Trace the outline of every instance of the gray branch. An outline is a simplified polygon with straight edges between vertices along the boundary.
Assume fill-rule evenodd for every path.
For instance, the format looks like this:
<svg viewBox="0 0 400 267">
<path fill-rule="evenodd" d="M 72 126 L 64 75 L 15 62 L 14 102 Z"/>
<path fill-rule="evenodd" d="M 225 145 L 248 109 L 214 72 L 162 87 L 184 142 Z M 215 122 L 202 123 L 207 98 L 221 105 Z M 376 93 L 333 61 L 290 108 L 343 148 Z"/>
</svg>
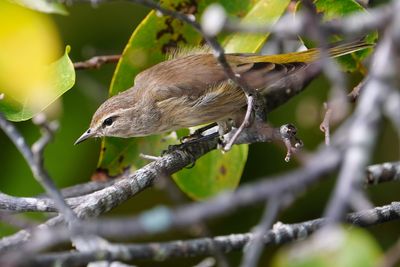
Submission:
<svg viewBox="0 0 400 267">
<path fill-rule="evenodd" d="M 10 196 L 6 194 L 0 192 L 0 210 L 15 212 L 27 212 L 31 211 L 48 212 L 54 212 L 58 211 L 54 208 L 54 202 L 49 199 L 28 198 L 22 197 L 18 197 Z"/>
<path fill-rule="evenodd" d="M 216 246 L 221 251 L 225 253 L 241 249 L 253 239 L 254 235 L 250 233 L 243 234 L 233 234 L 226 236 L 219 236 L 212 238 L 204 238 L 182 241 L 176 241 L 161 243 L 135 244 L 120 244 L 112 245 L 109 250 L 82 252 L 64 252 L 36 255 L 29 257 L 20 258 L 20 263 L 24 266 L 48 266 L 57 263 L 61 266 L 78 266 L 86 264 L 93 261 L 103 260 L 112 261 L 130 261 L 144 259 L 157 261 L 170 259 L 212 255 Z M 304 239 L 319 229 L 328 222 L 324 219 L 317 219 L 295 224 L 286 224 L 278 223 L 274 225 L 273 229 L 266 232 L 263 238 L 264 245 L 273 245 L 286 243 L 291 241 Z M 392 204 L 347 215 L 346 222 L 362 227 L 367 227 L 391 221 L 400 219 L 400 202 L 393 202 Z"/>
<path fill-rule="evenodd" d="M 101 56 L 96 56 L 84 61 L 80 62 L 76 62 L 73 64 L 75 69 L 75 70 L 88 69 L 97 69 L 101 67 L 103 65 L 109 63 L 114 63 L 118 62 L 121 57 L 121 55 L 103 55 Z"/>
<path fill-rule="evenodd" d="M 348 206 L 352 193 L 360 189 L 365 174 L 364 171 L 370 159 L 373 147 L 374 147 L 379 128 L 382 118 L 382 113 L 383 106 L 396 80 L 396 73 L 390 70 L 397 69 L 392 57 L 397 56 L 395 50 L 393 36 L 395 36 L 393 31 L 398 28 L 393 20 L 389 25 L 385 33 L 384 39 L 379 43 L 373 56 L 370 77 L 365 83 L 363 91 L 358 101 L 358 104 L 352 118 L 352 124 L 349 129 L 348 138 L 348 142 L 345 149 L 343 164 L 340 171 L 337 185 L 328 205 L 327 211 L 327 216 L 334 221 L 339 220 L 341 216 Z M 400 11 L 400 4 L 396 0 L 393 9 Z"/>
<path fill-rule="evenodd" d="M 9 137 L 24 157 L 28 164 L 35 178 L 38 182 L 46 191 L 49 196 L 54 200 L 58 210 L 64 214 L 69 221 L 74 221 L 76 217 L 74 213 L 66 203 L 60 192 L 57 189 L 53 181 L 45 169 L 43 168 L 42 155 L 44 147 L 52 138 L 52 130 L 50 125 L 42 124 L 43 134 L 41 138 L 33 145 L 32 149 L 29 147 L 24 138 L 15 127 L 12 123 L 8 122 L 0 112 L 0 127 Z"/>
<path fill-rule="evenodd" d="M 372 165 L 367 168 L 367 173 L 365 181 L 366 184 L 377 184 L 390 181 L 396 181 L 400 180 L 400 162 L 387 162 L 380 164 Z"/>
</svg>

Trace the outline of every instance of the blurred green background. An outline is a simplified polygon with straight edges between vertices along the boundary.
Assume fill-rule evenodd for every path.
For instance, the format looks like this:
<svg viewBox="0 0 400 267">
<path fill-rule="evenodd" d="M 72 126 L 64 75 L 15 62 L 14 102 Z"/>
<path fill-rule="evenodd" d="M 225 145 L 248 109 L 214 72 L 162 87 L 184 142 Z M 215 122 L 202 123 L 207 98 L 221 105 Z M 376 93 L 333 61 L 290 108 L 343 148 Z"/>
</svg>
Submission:
<svg viewBox="0 0 400 267">
<path fill-rule="evenodd" d="M 74 142 L 87 127 L 94 111 L 107 97 L 107 92 L 115 66 L 110 63 L 97 70 L 77 71 L 76 85 L 62 97 L 62 111 L 59 118 L 60 128 L 53 141 L 47 148 L 45 154 L 45 164 L 49 172 L 60 188 L 88 181 L 96 168 L 101 140 L 90 140 L 78 146 L 73 146 Z M 135 27 L 145 16 L 149 10 L 140 6 L 126 3 L 107 3 L 96 6 L 81 4 L 68 7 L 69 16 L 52 15 L 65 45 L 71 45 L 72 49 L 70 56 L 73 62 L 84 60 L 96 55 L 111 54 L 120 54 Z M 305 143 L 305 151 L 312 151 L 324 140 L 319 128 L 323 112 L 323 103 L 327 98 L 329 85 L 324 77 L 318 77 L 306 91 L 275 111 L 271 113 L 269 119 L 276 127 L 285 123 L 294 123 L 298 128 L 299 135 Z M 23 158 L 4 134 L 0 132 L 0 165 L 1 171 L 0 190 L 8 194 L 18 196 L 33 196 L 43 192 L 41 188 L 35 181 Z M 300 165 L 294 160 L 287 164 L 284 160 L 285 152 L 282 144 L 251 144 L 249 156 L 241 183 L 247 183 L 269 175 L 283 173 Z M 299 198 L 293 205 L 280 214 L 279 220 L 285 223 L 298 222 L 320 217 L 323 211 L 333 186 L 335 177 L 331 177 L 323 182 L 313 187 Z M 249 231 L 259 220 L 263 206 L 259 206 L 243 209 L 230 216 L 216 219 L 209 223 L 212 235 L 218 235 L 245 232 Z M 145 191 L 110 213 L 105 215 L 126 214 L 132 215 L 158 204 L 173 205 L 167 194 L 156 186 Z M 399 160 L 399 143 L 395 132 L 390 124 L 386 122 L 381 126 L 382 130 L 374 154 L 373 163 Z M 400 185 L 395 182 L 367 188 L 367 192 L 375 205 L 382 205 L 398 200 Z M 398 239 L 399 222 L 391 222 L 370 229 L 384 250 Z M 40 136 L 39 130 L 30 122 L 15 123 L 30 144 Z M 163 240 L 190 237 L 197 231 L 175 232 L 151 240 Z M 16 230 L 4 224 L 0 224 L 1 237 Z M 349 89 L 362 78 L 356 74 L 348 77 Z M 198 259 L 175 260 L 183 266 L 189 266 L 188 262 L 197 263 Z M 262 266 L 266 266 L 269 258 L 268 253 L 276 248 L 267 248 Z M 233 253 L 227 256 L 233 261 L 238 260 L 241 253 Z M 166 262 L 164 266 L 169 266 L 172 262 Z"/>
</svg>

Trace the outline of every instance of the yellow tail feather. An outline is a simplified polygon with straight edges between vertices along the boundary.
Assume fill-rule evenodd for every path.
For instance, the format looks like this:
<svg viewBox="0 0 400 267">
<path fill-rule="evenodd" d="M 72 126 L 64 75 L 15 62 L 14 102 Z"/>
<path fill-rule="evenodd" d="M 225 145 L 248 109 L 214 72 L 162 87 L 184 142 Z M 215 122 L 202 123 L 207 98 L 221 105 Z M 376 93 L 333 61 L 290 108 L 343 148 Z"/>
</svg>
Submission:
<svg viewBox="0 0 400 267">
<path fill-rule="evenodd" d="M 303 62 L 307 63 L 315 61 L 320 57 L 321 50 L 317 48 L 313 48 L 305 51 L 297 52 L 282 54 L 272 55 L 252 56 L 248 57 L 249 62 L 269 62 L 273 63 L 282 64 L 294 62 Z M 367 43 L 364 41 L 358 41 L 354 42 L 340 45 L 330 48 L 328 51 L 330 57 L 337 57 L 352 53 L 361 50 L 375 46 L 372 44 Z"/>
</svg>

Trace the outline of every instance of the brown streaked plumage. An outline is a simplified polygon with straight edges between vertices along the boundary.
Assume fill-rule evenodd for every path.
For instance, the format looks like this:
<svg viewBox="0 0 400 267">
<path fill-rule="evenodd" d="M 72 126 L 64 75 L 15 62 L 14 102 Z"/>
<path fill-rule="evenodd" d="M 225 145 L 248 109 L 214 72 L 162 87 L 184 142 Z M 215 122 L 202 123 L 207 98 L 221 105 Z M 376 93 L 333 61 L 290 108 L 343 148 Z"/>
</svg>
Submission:
<svg viewBox="0 0 400 267">
<path fill-rule="evenodd" d="M 109 99 L 102 104 L 95 113 L 90 124 L 90 128 L 77 140 L 76 144 L 90 137 L 110 136 L 123 137 L 146 136 L 213 122 L 225 123 L 228 119 L 237 120 L 241 119 L 246 105 L 246 99 L 243 91 L 227 79 L 223 70 L 211 53 L 196 50 L 192 54 L 182 55 L 160 63 L 144 71 L 137 75 L 133 87 Z M 272 85 L 298 72 L 316 61 L 321 53 L 318 49 L 311 49 L 306 51 L 279 55 L 227 54 L 226 58 L 234 72 L 238 75 L 251 87 L 257 90 L 262 94 Z M 329 51 L 329 56 L 336 57 L 370 47 L 370 45 L 361 41 L 332 47 Z"/>
</svg>

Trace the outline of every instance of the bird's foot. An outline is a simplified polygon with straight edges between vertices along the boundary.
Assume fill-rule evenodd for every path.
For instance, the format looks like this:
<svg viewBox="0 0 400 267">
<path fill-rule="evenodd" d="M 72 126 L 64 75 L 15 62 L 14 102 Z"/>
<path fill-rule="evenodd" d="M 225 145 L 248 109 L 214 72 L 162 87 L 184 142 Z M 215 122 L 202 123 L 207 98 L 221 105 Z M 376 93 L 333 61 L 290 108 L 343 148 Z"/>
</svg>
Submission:
<svg viewBox="0 0 400 267">
<path fill-rule="evenodd" d="M 172 153 L 176 151 L 179 151 L 186 150 L 190 144 L 191 143 L 180 143 L 182 144 L 170 145 L 169 145 L 167 149 L 162 151 L 161 154 L 163 156 L 167 155 L 168 154 Z M 191 163 L 185 168 L 189 169 L 194 167 L 195 165 L 196 159 L 190 155 L 192 154 L 190 153 L 186 154 L 190 157 L 190 161 Z"/>
<path fill-rule="evenodd" d="M 215 138 L 219 136 L 218 132 L 204 136 L 201 135 L 201 136 L 195 139 L 188 139 L 184 142 L 180 144 L 173 145 L 169 145 L 167 149 L 162 152 L 162 156 L 166 155 L 167 154 L 172 153 L 176 151 L 182 151 L 189 150 L 190 147 L 194 144 L 207 141 Z M 191 157 L 191 164 L 187 167 L 185 168 L 193 168 L 195 165 L 196 158 L 192 157 L 192 153 L 186 153 Z"/>
</svg>

